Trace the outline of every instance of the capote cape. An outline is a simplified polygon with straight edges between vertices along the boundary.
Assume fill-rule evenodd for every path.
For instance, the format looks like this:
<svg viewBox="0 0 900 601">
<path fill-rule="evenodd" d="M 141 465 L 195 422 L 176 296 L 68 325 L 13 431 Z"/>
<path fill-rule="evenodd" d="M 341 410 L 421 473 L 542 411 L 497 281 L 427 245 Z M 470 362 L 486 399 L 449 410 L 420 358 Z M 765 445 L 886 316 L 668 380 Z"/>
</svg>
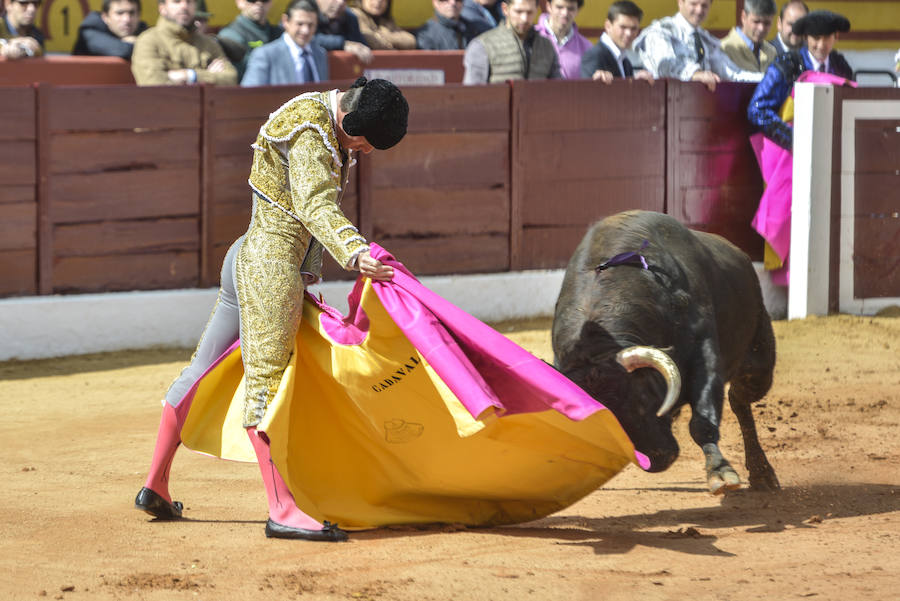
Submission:
<svg viewBox="0 0 900 601">
<path fill-rule="evenodd" d="M 258 429 L 269 434 L 272 458 L 302 510 L 317 519 L 333 521 L 348 529 L 413 523 L 507 524 L 537 519 L 566 507 L 602 485 L 631 462 L 647 467 L 612 413 L 548 364 L 421 285 L 405 267 L 374 243 L 370 254 L 394 268 L 393 282 L 378 282 L 360 277 L 350 295 L 347 317 L 308 294 L 292 357 L 277 393 Z M 243 391 L 239 341 L 235 342 L 185 396 L 194 396 L 181 436 L 190 449 L 227 459 L 256 461 L 239 417 Z"/>
</svg>

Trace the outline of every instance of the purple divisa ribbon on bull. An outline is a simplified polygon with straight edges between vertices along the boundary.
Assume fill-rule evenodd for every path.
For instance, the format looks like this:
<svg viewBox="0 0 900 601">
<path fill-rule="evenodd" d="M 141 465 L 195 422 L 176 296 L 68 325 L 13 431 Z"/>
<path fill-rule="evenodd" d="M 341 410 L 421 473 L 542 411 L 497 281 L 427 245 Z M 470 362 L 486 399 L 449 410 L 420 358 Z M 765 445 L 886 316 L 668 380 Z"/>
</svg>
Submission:
<svg viewBox="0 0 900 601">
<path fill-rule="evenodd" d="M 649 246 L 649 240 L 645 239 L 638 251 L 633 251 L 617 254 L 605 262 L 595 267 L 595 271 L 598 273 L 610 267 L 626 264 L 639 262 L 643 269 L 649 270 L 648 262 L 640 252 Z"/>
</svg>

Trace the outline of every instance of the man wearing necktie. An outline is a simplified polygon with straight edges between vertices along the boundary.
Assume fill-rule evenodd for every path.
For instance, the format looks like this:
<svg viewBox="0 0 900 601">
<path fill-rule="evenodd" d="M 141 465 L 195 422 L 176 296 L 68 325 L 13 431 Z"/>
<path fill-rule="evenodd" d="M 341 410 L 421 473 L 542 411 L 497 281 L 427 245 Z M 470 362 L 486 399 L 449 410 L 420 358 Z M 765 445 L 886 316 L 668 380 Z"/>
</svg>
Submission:
<svg viewBox="0 0 900 601">
<path fill-rule="evenodd" d="M 708 14 L 713 0 L 678 0 L 678 13 L 673 16 L 656 20 L 642 32 L 635 43 L 635 48 L 639 53 L 644 66 L 655 78 L 672 78 L 684 81 L 697 81 L 705 84 L 711 91 L 715 90 L 716 83 L 722 80 L 731 81 L 758 82 L 763 74 L 743 69 L 734 63 L 722 49 L 719 40 L 701 27 Z"/>
<path fill-rule="evenodd" d="M 280 85 L 310 83 L 327 80 L 329 76 L 326 51 L 314 40 L 318 22 L 318 9 L 315 0 L 294 0 L 289 3 L 281 22 L 284 32 L 280 38 L 255 49 L 250 53 L 246 72 L 241 81 L 241 86 Z"/>
<path fill-rule="evenodd" d="M 625 52 L 630 49 L 633 41 L 638 36 L 643 11 L 631 0 L 619 0 L 610 5 L 604 27 L 604 31 L 596 45 L 586 51 L 581 60 L 581 77 L 609 84 L 616 78 L 629 78 L 642 79 L 652 84 L 654 78 L 645 70 L 635 71 L 631 62 Z"/>
<path fill-rule="evenodd" d="M 734 27 L 721 42 L 722 49 L 738 67 L 750 71 L 764 72 L 777 55 L 777 49 L 766 40 L 775 17 L 777 7 L 774 0 L 745 0 L 741 16 L 741 22 L 740 27 Z"/>
</svg>

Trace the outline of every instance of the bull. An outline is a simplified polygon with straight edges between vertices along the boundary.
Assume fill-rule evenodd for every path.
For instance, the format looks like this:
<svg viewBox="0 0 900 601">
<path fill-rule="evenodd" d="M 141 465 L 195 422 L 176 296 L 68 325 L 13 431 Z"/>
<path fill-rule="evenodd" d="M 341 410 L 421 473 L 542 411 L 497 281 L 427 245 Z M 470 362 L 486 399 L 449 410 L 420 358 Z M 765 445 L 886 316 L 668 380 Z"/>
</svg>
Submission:
<svg viewBox="0 0 900 601">
<path fill-rule="evenodd" d="M 611 410 L 638 450 L 650 459 L 649 472 L 665 471 L 676 459 L 680 449 L 672 431 L 672 415 L 685 405 L 691 406 L 690 435 L 705 455 L 707 487 L 716 494 L 740 487 L 740 477 L 718 448 L 726 382 L 730 407 L 740 423 L 751 490 L 778 490 L 779 482 L 759 442 L 751 406 L 769 392 L 775 363 L 775 339 L 757 276 L 748 255 L 718 235 L 690 230 L 665 214 L 643 211 L 631 211 L 611 216 L 593 225 L 577 248 L 568 265 L 556 306 L 552 332 L 555 367 Z"/>
</svg>

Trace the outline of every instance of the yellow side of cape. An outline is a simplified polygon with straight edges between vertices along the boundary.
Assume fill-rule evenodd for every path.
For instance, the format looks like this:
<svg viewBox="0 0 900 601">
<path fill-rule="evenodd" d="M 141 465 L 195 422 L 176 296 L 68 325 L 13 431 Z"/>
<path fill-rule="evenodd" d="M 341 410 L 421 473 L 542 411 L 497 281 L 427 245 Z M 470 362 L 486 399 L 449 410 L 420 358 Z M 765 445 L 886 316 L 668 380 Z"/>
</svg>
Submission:
<svg viewBox="0 0 900 601">
<path fill-rule="evenodd" d="M 272 457 L 302 510 L 319 520 L 330 520 L 348 528 L 436 522 L 486 526 L 534 520 L 566 507 L 605 483 L 634 458 L 633 446 L 611 413 L 604 409 L 577 423 L 555 411 L 497 417 L 491 409 L 474 419 L 388 316 L 369 283 L 365 284 L 361 305 L 372 325 L 364 342 L 356 347 L 334 343 L 320 325 L 321 309 L 307 301 L 293 355 L 276 397 L 259 427 L 270 437 Z M 241 355 L 237 349 L 201 381 L 181 436 L 187 447 L 227 459 L 256 461 L 239 416 L 243 393 Z"/>
</svg>

